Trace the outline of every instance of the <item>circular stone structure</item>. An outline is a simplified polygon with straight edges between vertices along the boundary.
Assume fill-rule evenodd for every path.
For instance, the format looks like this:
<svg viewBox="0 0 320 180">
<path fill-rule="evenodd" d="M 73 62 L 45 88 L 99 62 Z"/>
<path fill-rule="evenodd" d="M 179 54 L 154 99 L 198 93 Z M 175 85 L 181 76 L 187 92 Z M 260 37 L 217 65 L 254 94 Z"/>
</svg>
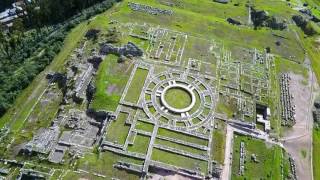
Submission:
<svg viewBox="0 0 320 180">
<path fill-rule="evenodd" d="M 183 84 L 172 84 L 170 85 L 165 87 L 162 92 L 161 95 L 160 100 L 161 98 L 161 103 L 170 111 L 176 113 L 184 113 L 190 111 L 194 106 L 196 102 L 196 98 L 195 95 L 190 87 Z M 191 102 L 187 107 L 183 108 L 177 108 L 172 106 L 167 102 L 166 95 L 168 92 L 169 91 L 174 89 L 180 89 L 184 91 L 190 96 L 191 100 Z"/>
<path fill-rule="evenodd" d="M 167 126 L 184 130 L 190 130 L 201 129 L 202 126 L 213 119 L 213 115 L 216 102 L 215 101 L 216 94 L 214 88 L 208 83 L 213 79 L 197 74 L 192 74 L 177 70 L 169 70 L 160 73 L 151 75 L 146 83 L 144 90 L 144 96 L 142 103 L 143 110 L 151 121 L 158 121 L 160 125 Z"/>
</svg>

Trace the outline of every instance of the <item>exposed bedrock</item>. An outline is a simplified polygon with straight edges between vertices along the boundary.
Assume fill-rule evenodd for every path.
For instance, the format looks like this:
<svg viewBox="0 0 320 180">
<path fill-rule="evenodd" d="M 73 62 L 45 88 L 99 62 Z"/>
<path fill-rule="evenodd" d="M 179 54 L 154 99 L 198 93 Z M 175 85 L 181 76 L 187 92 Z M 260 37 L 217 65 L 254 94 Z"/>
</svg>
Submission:
<svg viewBox="0 0 320 180">
<path fill-rule="evenodd" d="M 257 10 L 253 8 L 251 8 L 251 19 L 253 23 L 255 28 L 260 27 L 268 27 L 272 29 L 279 30 L 283 30 L 287 28 L 287 25 L 285 21 L 280 19 L 280 18 L 273 16 L 269 16 L 269 14 L 267 11 L 261 10 Z"/>
<path fill-rule="evenodd" d="M 143 51 L 133 43 L 132 42 L 128 42 L 127 44 L 121 47 L 117 47 L 113 45 L 108 43 L 104 43 L 101 45 L 100 54 L 105 55 L 112 54 L 120 56 L 122 55 L 128 57 L 139 57 L 143 55 Z"/>
</svg>

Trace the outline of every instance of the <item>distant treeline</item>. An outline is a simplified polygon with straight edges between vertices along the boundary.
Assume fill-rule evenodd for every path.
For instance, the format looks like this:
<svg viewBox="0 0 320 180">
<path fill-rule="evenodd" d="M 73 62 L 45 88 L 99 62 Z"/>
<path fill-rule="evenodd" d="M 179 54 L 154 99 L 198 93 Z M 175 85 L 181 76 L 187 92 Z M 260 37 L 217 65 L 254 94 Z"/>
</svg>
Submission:
<svg viewBox="0 0 320 180">
<path fill-rule="evenodd" d="M 53 21 L 42 16 L 41 23 L 50 23 L 59 22 L 65 20 L 64 22 L 48 26 L 40 27 L 24 32 L 23 22 L 20 20 L 15 21 L 16 24 L 10 33 L 5 33 L 5 31 L 0 29 L 0 117 L 9 109 L 20 92 L 27 87 L 37 74 L 43 70 L 54 58 L 59 53 L 65 38 L 69 30 L 81 22 L 89 18 L 110 8 L 118 0 L 108 0 L 101 2 L 81 11 L 80 10 L 97 1 L 92 0 L 90 1 L 80 0 L 67 0 L 68 4 L 62 4 L 63 10 L 57 10 L 56 8 L 58 1 L 56 0 L 39 0 L 42 2 L 46 2 L 50 3 L 46 6 L 48 13 L 54 16 Z M 74 13 L 77 15 L 72 16 L 71 9 L 75 9 L 79 13 Z M 60 14 L 66 14 L 70 17 L 68 20 Z M 72 2 L 78 5 L 73 5 Z M 62 2 L 66 1 L 58 0 Z"/>
<path fill-rule="evenodd" d="M 35 26 L 40 26 L 50 24 L 54 24 L 65 21 L 66 20 L 76 14 L 80 13 L 84 9 L 89 7 L 95 4 L 103 2 L 107 2 L 112 3 L 118 0 L 32 0 L 31 3 L 26 3 L 27 5 L 26 10 L 27 8 L 28 15 L 26 16 L 25 23 L 28 25 Z"/>
</svg>

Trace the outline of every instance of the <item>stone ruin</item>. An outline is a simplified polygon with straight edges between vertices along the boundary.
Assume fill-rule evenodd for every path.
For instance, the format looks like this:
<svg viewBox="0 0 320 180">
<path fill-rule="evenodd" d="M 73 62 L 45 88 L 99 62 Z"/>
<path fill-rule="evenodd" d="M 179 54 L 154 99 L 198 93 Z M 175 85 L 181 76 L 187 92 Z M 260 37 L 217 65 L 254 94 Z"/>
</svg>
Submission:
<svg viewBox="0 0 320 180">
<path fill-rule="evenodd" d="M 95 112 L 91 111 L 90 113 L 85 112 L 75 109 L 71 109 L 66 112 L 62 111 L 60 117 L 61 115 L 60 122 L 55 122 L 63 125 L 66 129 L 61 135 L 51 152 L 48 158 L 50 162 L 57 163 L 62 163 L 64 155 L 67 152 L 75 157 L 80 156 L 85 152 L 92 149 L 94 145 L 100 141 L 101 137 L 104 133 L 104 129 L 105 123 L 109 115 L 102 112 Z M 93 117 L 98 117 L 98 119 L 94 119 Z"/>
<path fill-rule="evenodd" d="M 293 97 L 291 93 L 289 88 L 290 78 L 289 74 L 285 73 L 284 73 L 280 75 L 280 98 L 282 113 L 281 111 L 282 121 L 282 125 L 289 126 L 293 126 L 295 123 L 295 106 L 294 106 L 292 101 L 293 99 Z"/>
<path fill-rule="evenodd" d="M 103 55 L 113 54 L 119 56 L 124 56 L 129 58 L 134 57 L 140 57 L 143 55 L 143 51 L 137 46 L 133 43 L 132 42 L 128 42 L 127 44 L 121 47 L 116 47 L 113 45 L 108 43 L 104 43 L 101 45 L 100 54 Z"/>
<path fill-rule="evenodd" d="M 91 82 L 93 77 L 99 66 L 102 61 L 102 57 L 95 55 L 90 57 L 85 61 L 83 62 L 76 62 L 76 61 L 68 63 L 68 70 L 66 76 L 66 80 L 64 81 L 66 84 L 66 94 L 64 98 L 64 103 L 68 103 L 70 99 L 79 104 L 86 100 L 90 102 L 90 99 L 88 99 L 88 92 L 91 93 L 95 88 Z"/>
<path fill-rule="evenodd" d="M 21 151 L 23 152 L 21 153 L 25 153 L 30 155 L 34 153 L 47 154 L 51 151 L 57 140 L 59 135 L 60 131 L 58 126 L 53 126 L 53 127 L 42 129 L 39 130 L 32 140 L 27 143 Z"/>
<path fill-rule="evenodd" d="M 43 174 L 42 172 L 30 170 L 22 169 L 18 177 L 17 176 L 17 180 L 33 179 L 38 180 L 44 180 L 48 178 L 44 175 Z"/>
<path fill-rule="evenodd" d="M 245 155 L 246 157 L 245 148 L 245 144 L 242 140 L 240 143 L 240 159 L 239 170 L 239 174 L 240 176 L 244 175 L 245 165 L 244 167 L 245 161 Z"/>
<path fill-rule="evenodd" d="M 271 112 L 269 107 L 259 104 L 256 104 L 256 118 L 257 122 L 263 124 L 264 126 L 264 128 L 265 132 L 269 133 L 271 129 L 270 119 L 271 117 Z"/>
<path fill-rule="evenodd" d="M 165 10 L 153 7 L 150 6 L 137 3 L 135 3 L 129 2 L 128 5 L 133 11 L 138 11 L 143 12 L 154 15 L 161 15 L 159 14 L 166 15 L 172 15 L 173 13 L 173 11 L 171 10 Z"/>
<path fill-rule="evenodd" d="M 296 169 L 296 167 L 294 159 L 291 157 L 289 157 L 289 161 L 292 175 L 293 177 L 292 178 L 293 180 L 297 180 Z"/>
</svg>

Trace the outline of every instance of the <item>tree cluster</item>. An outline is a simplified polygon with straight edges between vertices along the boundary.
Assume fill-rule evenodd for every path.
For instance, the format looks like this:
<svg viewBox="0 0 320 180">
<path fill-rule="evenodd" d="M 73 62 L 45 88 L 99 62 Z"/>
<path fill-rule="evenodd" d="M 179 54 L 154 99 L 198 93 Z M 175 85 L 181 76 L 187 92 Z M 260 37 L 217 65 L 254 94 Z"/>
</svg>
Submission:
<svg viewBox="0 0 320 180">
<path fill-rule="evenodd" d="M 97 12 L 99 9 L 103 10 L 105 6 L 109 6 L 113 4 L 115 0 L 58 0 L 34 0 L 30 3 L 26 3 L 27 14 L 25 21 L 26 25 L 33 26 L 39 26 L 59 23 L 64 21 L 75 15 L 85 13 L 83 10 L 96 4 Z"/>
<path fill-rule="evenodd" d="M 34 29 L 24 32 L 23 26 L 21 20 L 18 19 L 10 33 L 7 33 L 0 29 L 0 85 L 0 117 L 5 113 L 8 108 L 12 105 L 17 96 L 23 89 L 27 87 L 37 74 L 41 72 L 54 58 L 60 51 L 68 31 L 79 23 L 91 17 L 96 14 L 104 11 L 112 6 L 115 0 L 107 0 L 86 9 L 76 15 L 61 23 Z"/>
</svg>

